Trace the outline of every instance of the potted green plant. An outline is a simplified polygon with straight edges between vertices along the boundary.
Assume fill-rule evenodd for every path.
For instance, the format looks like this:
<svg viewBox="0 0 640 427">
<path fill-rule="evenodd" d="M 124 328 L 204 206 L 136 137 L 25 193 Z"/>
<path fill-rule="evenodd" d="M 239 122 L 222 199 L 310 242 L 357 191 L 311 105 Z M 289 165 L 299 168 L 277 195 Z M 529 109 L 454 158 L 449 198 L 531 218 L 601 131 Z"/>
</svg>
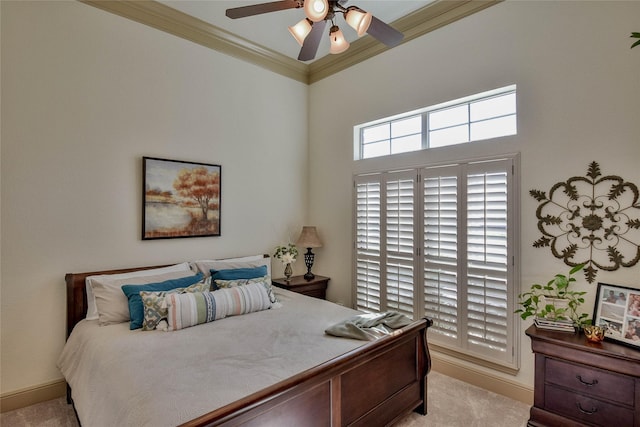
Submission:
<svg viewBox="0 0 640 427">
<path fill-rule="evenodd" d="M 524 320 L 530 317 L 539 318 L 554 321 L 571 321 L 576 327 L 580 328 L 584 325 L 590 323 L 587 313 L 578 313 L 578 308 L 584 301 L 585 291 L 577 291 L 570 289 L 570 285 L 577 280 L 572 276 L 584 267 L 584 264 L 579 264 L 571 269 L 568 275 L 560 274 L 556 274 L 546 285 L 536 284 L 531 285 L 530 291 L 522 293 L 518 296 L 518 304 L 522 307 L 515 311 Z"/>
</svg>

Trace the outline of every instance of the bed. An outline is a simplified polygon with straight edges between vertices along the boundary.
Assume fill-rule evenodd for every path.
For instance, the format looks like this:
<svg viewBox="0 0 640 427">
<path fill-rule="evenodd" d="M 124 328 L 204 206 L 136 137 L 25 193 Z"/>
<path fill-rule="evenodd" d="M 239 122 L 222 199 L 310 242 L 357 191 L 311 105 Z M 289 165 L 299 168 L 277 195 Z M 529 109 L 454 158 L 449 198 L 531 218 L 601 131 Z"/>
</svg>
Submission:
<svg viewBox="0 0 640 427">
<path fill-rule="evenodd" d="M 172 332 L 129 330 L 128 322 L 100 326 L 97 320 L 85 320 L 90 306 L 86 282 L 87 277 L 154 271 L 160 267 L 155 266 L 104 271 L 67 274 L 67 342 L 58 364 L 68 384 L 68 401 L 73 404 L 81 424 L 89 426 L 112 425 L 255 426 L 368 426 L 391 425 L 412 411 L 427 413 L 427 375 L 431 366 L 426 334 L 430 321 L 423 318 L 372 342 L 329 336 L 323 332 L 329 325 L 359 313 L 346 307 L 274 287 L 279 307 L 226 318 Z"/>
</svg>

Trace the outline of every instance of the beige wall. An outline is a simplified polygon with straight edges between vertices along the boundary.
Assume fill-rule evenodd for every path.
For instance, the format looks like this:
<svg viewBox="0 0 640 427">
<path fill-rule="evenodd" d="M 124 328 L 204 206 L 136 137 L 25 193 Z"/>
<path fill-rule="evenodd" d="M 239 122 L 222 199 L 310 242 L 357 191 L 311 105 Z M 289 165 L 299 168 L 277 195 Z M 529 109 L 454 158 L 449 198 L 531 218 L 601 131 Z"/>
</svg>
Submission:
<svg viewBox="0 0 640 427">
<path fill-rule="evenodd" d="M 55 363 L 65 341 L 65 273 L 126 266 L 149 265 L 200 258 L 271 252 L 276 244 L 296 236 L 305 219 L 307 180 L 307 124 L 308 86 L 178 38 L 78 2 L 1 2 L 2 24 L 1 269 L 1 389 L 2 395 L 61 379 Z M 222 164 L 222 237 L 141 241 L 141 213 L 142 155 Z M 283 274 L 279 264 L 273 271 Z"/>
<path fill-rule="evenodd" d="M 546 281 L 556 273 L 569 270 L 546 249 L 533 249 L 532 244 L 538 237 L 535 214 L 537 202 L 527 194 L 530 189 L 548 190 L 553 184 L 573 176 L 586 174 L 588 163 L 599 161 L 603 173 L 618 175 L 640 186 L 640 50 L 630 50 L 630 33 L 638 30 L 639 2 L 569 2 L 507 1 L 389 51 L 311 86 L 310 128 L 311 186 L 310 220 L 326 233 L 323 256 L 318 259 L 318 269 L 331 276 L 334 284 L 329 290 L 329 299 L 350 303 L 351 296 L 352 212 L 352 175 L 360 167 L 354 164 L 352 144 L 354 125 L 508 85 L 517 83 L 519 128 L 517 136 L 458 147 L 456 156 L 471 158 L 502 152 L 521 152 L 521 281 L 523 290 L 535 282 Z M 529 339 L 522 333 L 531 322 L 522 322 L 520 335 L 522 344 L 521 370 L 517 377 L 486 371 L 505 380 L 529 387 L 533 386 L 533 363 Z M 598 281 L 640 287 L 640 269 L 640 265 L 611 272 L 599 272 Z M 405 157 L 415 164 L 447 158 L 437 151 L 426 155 L 415 153 Z M 585 306 L 589 313 L 593 308 L 596 284 L 589 285 L 580 276 L 580 285 L 589 292 Z"/>
</svg>

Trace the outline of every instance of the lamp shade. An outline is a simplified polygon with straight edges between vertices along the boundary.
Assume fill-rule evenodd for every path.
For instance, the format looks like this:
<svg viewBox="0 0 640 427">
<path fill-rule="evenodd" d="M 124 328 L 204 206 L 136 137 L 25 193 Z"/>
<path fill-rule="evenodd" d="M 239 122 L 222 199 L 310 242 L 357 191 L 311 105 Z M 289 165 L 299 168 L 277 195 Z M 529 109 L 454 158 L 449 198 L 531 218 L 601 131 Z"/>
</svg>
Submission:
<svg viewBox="0 0 640 427">
<path fill-rule="evenodd" d="M 329 9 L 329 5 L 327 0 L 306 0 L 304 3 L 304 10 L 306 15 L 310 20 L 314 22 L 318 22 L 324 20 L 327 14 Z"/>
<path fill-rule="evenodd" d="M 288 27 L 289 31 L 298 43 L 302 46 L 307 35 L 311 32 L 312 26 L 311 21 L 305 18 L 293 26 Z"/>
<path fill-rule="evenodd" d="M 356 8 L 350 8 L 347 12 L 345 16 L 345 20 L 350 26 L 356 30 L 358 36 L 364 35 L 367 31 L 371 23 L 372 19 L 372 14 Z"/>
<path fill-rule="evenodd" d="M 345 39 L 343 34 L 341 30 L 340 30 L 338 26 L 332 26 L 330 32 L 330 54 L 338 54 L 343 52 L 347 50 L 350 46 L 349 42 Z"/>
<path fill-rule="evenodd" d="M 320 240 L 315 226 L 303 226 L 302 231 L 297 241 L 296 240 L 296 245 L 305 248 L 313 248 L 322 247 L 322 243 Z"/>
</svg>

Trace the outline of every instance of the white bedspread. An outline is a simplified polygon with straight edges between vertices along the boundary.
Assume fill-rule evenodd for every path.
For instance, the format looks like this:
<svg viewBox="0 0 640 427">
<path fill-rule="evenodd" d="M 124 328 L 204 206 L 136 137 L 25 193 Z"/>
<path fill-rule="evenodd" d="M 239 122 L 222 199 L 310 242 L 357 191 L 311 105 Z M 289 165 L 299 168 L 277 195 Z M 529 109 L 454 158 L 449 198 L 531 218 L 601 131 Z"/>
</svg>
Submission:
<svg viewBox="0 0 640 427">
<path fill-rule="evenodd" d="M 70 336 L 58 361 L 58 365 L 70 386 L 80 421 L 85 427 L 116 426 L 174 426 L 202 415 L 365 344 L 361 341 L 328 336 L 323 333 L 328 327 L 357 313 L 353 310 L 321 300 L 279 289 L 275 290 L 283 307 L 224 319 L 173 332 L 129 330 L 129 323 L 98 327 L 98 322 L 84 320 L 77 325 Z"/>
</svg>

